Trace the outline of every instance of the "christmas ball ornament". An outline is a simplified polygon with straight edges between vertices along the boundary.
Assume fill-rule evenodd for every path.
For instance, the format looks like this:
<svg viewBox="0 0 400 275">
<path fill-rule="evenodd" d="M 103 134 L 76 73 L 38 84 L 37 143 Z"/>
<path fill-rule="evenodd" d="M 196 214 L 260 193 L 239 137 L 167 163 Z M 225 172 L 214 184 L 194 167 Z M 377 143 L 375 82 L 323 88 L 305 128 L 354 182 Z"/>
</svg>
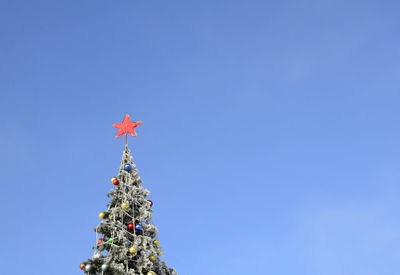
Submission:
<svg viewBox="0 0 400 275">
<path fill-rule="evenodd" d="M 108 271 L 110 267 L 109 266 L 107 263 L 104 263 L 101 267 L 101 269 L 104 273 L 104 271 Z"/>
<path fill-rule="evenodd" d="M 121 208 L 124 210 L 128 210 L 130 206 L 128 202 L 124 202 L 123 204 L 122 202 Z"/>
<path fill-rule="evenodd" d="M 82 264 L 80 264 L 80 268 L 82 271 L 85 267 L 85 266 L 82 262 Z"/>
<path fill-rule="evenodd" d="M 113 238 L 111 236 L 108 240 L 108 243 L 112 244 L 111 243 L 113 242 Z"/>
<path fill-rule="evenodd" d="M 159 246 L 160 244 L 159 240 L 154 240 L 153 243 L 155 246 Z"/>
<path fill-rule="evenodd" d="M 129 231 L 133 231 L 134 227 L 134 224 L 133 223 L 129 223 L 127 226 L 127 228 Z"/>
<path fill-rule="evenodd" d="M 153 205 L 153 202 L 150 200 L 146 200 L 150 203 L 150 207 L 154 206 Z"/>
<path fill-rule="evenodd" d="M 150 256 L 149 259 L 151 262 L 155 262 L 156 261 L 156 257 L 153 255 L 154 256 Z"/>
<path fill-rule="evenodd" d="M 135 230 L 138 231 L 142 231 L 143 229 L 142 225 L 138 224 L 136 225 L 135 226 Z"/>
<path fill-rule="evenodd" d="M 89 264 L 88 263 L 85 267 L 85 269 L 88 273 L 89 272 L 92 270 L 92 266 Z"/>
<path fill-rule="evenodd" d="M 136 246 L 131 246 L 129 249 L 129 253 L 131 254 L 135 254 L 137 251 L 137 250 Z"/>
<path fill-rule="evenodd" d="M 104 212 L 100 212 L 99 215 L 98 215 L 100 219 L 104 219 L 106 217 L 106 213 Z"/>
<path fill-rule="evenodd" d="M 118 185 L 119 183 L 119 181 L 116 177 L 112 182 L 114 185 Z"/>
<path fill-rule="evenodd" d="M 125 164 L 124 166 L 124 170 L 129 172 L 129 170 L 130 172 L 132 168 L 131 164 Z"/>
<path fill-rule="evenodd" d="M 146 273 L 148 274 L 146 275 L 157 275 L 154 271 L 150 271 Z"/>
<path fill-rule="evenodd" d="M 113 181 L 117 179 L 116 177 L 112 177 L 111 179 L 111 183 L 115 182 Z"/>
<path fill-rule="evenodd" d="M 97 244 L 100 245 L 103 240 L 101 237 L 99 240 L 98 238 Z"/>
</svg>

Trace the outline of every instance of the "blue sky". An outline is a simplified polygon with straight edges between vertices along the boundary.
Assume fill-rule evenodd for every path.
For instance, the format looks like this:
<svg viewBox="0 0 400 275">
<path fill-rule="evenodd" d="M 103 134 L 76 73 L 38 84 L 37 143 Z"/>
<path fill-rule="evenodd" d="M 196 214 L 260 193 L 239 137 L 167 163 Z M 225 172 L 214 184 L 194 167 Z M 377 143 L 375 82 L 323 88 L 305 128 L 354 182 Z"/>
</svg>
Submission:
<svg viewBox="0 0 400 275">
<path fill-rule="evenodd" d="M 108 179 L 117 174 L 124 141 L 114 139 L 116 131 L 111 125 L 121 121 L 126 113 L 143 122 L 137 129 L 138 137 L 129 139 L 130 147 L 146 188 L 152 192 L 154 216 L 168 264 L 175 267 L 180 275 L 261 274 L 303 275 L 399 275 L 400 239 L 399 201 L 400 165 L 400 70 L 399 3 L 395 1 L 162 1 L 108 0 L 36 1 L 2 0 L 0 4 L 0 110 L 1 117 L 0 154 L 2 186 L 0 235 L 3 239 L 0 255 L 3 274 L 80 275 L 79 263 L 92 255 L 98 216 L 108 202 L 106 195 L 112 186 Z"/>
</svg>

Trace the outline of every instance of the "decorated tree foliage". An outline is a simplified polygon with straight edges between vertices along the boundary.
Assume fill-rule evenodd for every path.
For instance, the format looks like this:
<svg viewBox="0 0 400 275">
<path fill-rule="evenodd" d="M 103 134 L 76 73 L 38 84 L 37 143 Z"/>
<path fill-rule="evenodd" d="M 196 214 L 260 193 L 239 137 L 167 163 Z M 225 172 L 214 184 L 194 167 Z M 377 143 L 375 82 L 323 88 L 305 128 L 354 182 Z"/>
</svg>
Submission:
<svg viewBox="0 0 400 275">
<path fill-rule="evenodd" d="M 105 210 L 99 213 L 100 223 L 95 229 L 97 242 L 93 248 L 94 252 L 93 257 L 84 262 L 79 267 L 88 275 L 100 274 L 104 275 L 108 274 L 149 275 L 177 275 L 174 269 L 168 268 L 165 260 L 163 254 L 158 237 L 158 229 L 152 222 L 152 210 L 153 202 L 147 198 L 151 191 L 142 188 L 142 182 L 127 145 L 127 132 L 136 137 L 135 127 L 141 124 L 141 122 L 131 122 L 127 114 L 122 123 L 115 124 L 112 126 L 120 129 L 116 137 L 121 137 L 124 133 L 126 143 L 122 158 L 118 175 L 110 179 L 114 187 L 107 196 L 111 198 L 110 202 Z"/>
</svg>

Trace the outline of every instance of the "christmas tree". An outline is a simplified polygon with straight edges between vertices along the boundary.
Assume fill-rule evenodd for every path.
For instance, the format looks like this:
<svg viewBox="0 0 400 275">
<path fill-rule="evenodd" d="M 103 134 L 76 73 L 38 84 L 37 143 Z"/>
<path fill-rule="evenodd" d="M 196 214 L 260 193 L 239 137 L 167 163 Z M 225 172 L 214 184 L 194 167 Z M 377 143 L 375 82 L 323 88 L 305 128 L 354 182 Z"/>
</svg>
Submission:
<svg viewBox="0 0 400 275">
<path fill-rule="evenodd" d="M 110 178 L 114 188 L 107 196 L 112 198 L 107 209 L 99 214 L 99 218 L 103 220 L 99 224 L 95 229 L 97 242 L 93 248 L 94 252 L 93 257 L 80 265 L 80 268 L 85 271 L 85 274 L 100 274 L 104 275 L 109 274 L 150 275 L 177 275 L 174 269 L 167 267 L 157 235 L 157 227 L 152 224 L 152 209 L 153 201 L 146 199 L 150 192 L 142 187 L 142 180 L 141 180 L 127 145 L 127 133 L 136 136 L 134 128 L 143 123 L 139 122 L 132 122 L 127 114 L 122 123 L 112 125 L 120 130 L 115 137 L 119 137 L 125 134 L 125 147 L 122 158 L 118 176 Z"/>
</svg>

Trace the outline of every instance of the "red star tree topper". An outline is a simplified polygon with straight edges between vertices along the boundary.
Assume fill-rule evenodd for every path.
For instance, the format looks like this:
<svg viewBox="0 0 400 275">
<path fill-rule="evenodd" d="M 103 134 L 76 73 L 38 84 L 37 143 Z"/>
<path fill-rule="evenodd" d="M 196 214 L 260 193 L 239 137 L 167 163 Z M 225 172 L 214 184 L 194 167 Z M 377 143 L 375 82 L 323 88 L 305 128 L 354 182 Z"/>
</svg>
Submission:
<svg viewBox="0 0 400 275">
<path fill-rule="evenodd" d="M 125 141 L 127 145 L 127 135 L 128 133 L 132 135 L 132 136 L 136 136 L 136 132 L 135 132 L 134 128 L 142 124 L 142 122 L 141 121 L 137 122 L 132 122 L 128 114 L 126 114 L 126 115 L 121 123 L 117 123 L 112 125 L 112 127 L 118 128 L 119 130 L 117 134 L 116 133 L 116 138 L 118 138 L 125 134 Z"/>
</svg>

